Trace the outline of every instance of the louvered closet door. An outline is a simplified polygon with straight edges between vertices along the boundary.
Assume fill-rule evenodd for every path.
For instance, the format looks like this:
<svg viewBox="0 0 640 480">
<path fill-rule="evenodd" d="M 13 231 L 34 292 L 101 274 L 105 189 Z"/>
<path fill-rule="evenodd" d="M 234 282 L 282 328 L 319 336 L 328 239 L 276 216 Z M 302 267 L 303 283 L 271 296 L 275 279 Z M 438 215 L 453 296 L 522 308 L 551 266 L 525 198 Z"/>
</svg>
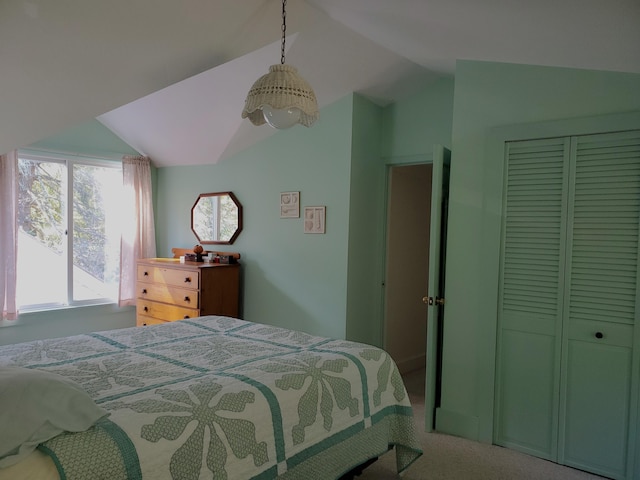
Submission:
<svg viewBox="0 0 640 480">
<path fill-rule="evenodd" d="M 572 139 L 568 226 L 568 245 L 565 287 L 563 359 L 562 363 L 559 462 L 615 478 L 627 478 L 628 464 L 627 448 L 629 436 L 635 438 L 636 408 L 632 403 L 632 378 L 634 327 L 638 318 L 636 304 L 638 300 L 638 241 L 640 210 L 640 132 L 583 136 Z"/>
<path fill-rule="evenodd" d="M 565 236 L 568 172 L 567 162 L 570 144 L 567 138 L 507 143 L 506 153 L 505 198 L 499 307 L 495 440 L 496 444 L 514 448 L 546 459 L 557 460 L 557 443 L 559 379 L 563 273 L 565 261 Z"/>
</svg>

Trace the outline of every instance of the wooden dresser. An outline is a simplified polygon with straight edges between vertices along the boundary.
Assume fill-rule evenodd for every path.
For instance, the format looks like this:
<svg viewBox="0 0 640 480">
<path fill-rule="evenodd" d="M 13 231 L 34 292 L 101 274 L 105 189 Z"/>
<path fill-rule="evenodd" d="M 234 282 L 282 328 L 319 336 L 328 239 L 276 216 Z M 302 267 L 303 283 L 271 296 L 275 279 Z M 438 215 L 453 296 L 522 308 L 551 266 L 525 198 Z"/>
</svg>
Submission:
<svg viewBox="0 0 640 480">
<path fill-rule="evenodd" d="M 137 310 L 136 325 L 142 326 L 206 315 L 221 315 L 239 317 L 240 265 L 196 262 L 187 262 L 181 263 L 179 259 L 161 258 L 148 258 L 137 261 Z"/>
</svg>

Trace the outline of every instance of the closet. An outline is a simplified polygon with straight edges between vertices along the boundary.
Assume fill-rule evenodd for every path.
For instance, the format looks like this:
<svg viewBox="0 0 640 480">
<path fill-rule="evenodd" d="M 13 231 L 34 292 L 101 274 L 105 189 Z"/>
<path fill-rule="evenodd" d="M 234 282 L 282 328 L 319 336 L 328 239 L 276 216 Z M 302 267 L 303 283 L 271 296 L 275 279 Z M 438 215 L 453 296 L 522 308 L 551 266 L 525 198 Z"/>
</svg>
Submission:
<svg viewBox="0 0 640 480">
<path fill-rule="evenodd" d="M 505 146 L 505 175 L 499 295 L 494 443 L 615 479 L 633 479 L 638 401 L 640 327 L 638 323 L 638 289 L 640 201 L 640 130 L 613 133 L 507 142 Z"/>
</svg>

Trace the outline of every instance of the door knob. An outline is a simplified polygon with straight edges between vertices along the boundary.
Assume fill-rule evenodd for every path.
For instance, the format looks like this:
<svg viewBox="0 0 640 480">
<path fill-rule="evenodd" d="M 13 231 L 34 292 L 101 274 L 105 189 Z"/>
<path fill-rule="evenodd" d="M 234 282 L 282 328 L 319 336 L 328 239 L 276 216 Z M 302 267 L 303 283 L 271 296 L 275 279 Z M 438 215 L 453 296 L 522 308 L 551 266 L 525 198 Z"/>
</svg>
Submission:
<svg viewBox="0 0 640 480">
<path fill-rule="evenodd" d="M 445 302 L 445 299 L 440 297 L 436 297 L 434 301 L 433 297 L 426 296 L 421 300 L 426 304 L 431 306 L 434 305 L 443 306 Z"/>
</svg>

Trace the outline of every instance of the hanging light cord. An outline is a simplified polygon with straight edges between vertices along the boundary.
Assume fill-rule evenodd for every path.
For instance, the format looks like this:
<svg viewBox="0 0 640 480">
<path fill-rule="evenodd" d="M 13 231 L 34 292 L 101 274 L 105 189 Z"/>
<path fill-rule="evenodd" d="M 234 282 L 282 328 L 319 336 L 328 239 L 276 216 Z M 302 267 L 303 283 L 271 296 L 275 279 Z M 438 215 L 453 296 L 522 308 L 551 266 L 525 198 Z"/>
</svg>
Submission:
<svg viewBox="0 0 640 480">
<path fill-rule="evenodd" d="M 285 64 L 285 49 L 286 27 L 286 6 L 287 0 L 282 0 L 282 24 L 281 31 L 282 29 L 281 52 L 281 64 Z"/>
</svg>

